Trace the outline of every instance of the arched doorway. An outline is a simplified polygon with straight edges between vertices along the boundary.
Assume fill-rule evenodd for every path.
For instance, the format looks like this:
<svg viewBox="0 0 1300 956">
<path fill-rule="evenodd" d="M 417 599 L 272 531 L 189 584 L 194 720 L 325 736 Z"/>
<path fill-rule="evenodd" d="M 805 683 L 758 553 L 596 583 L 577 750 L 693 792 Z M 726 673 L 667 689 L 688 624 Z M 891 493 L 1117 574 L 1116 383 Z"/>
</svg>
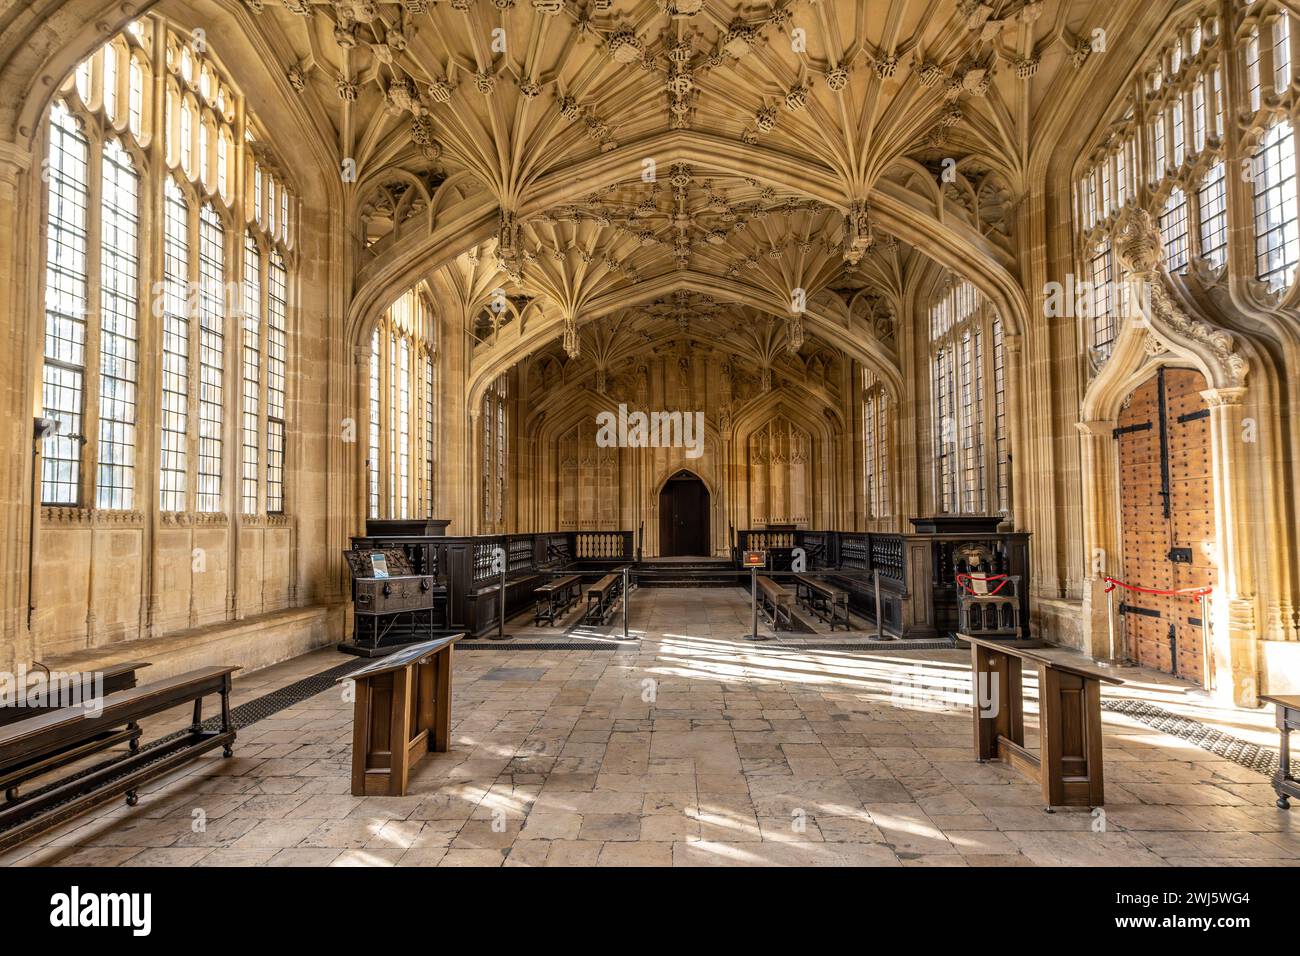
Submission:
<svg viewBox="0 0 1300 956">
<path fill-rule="evenodd" d="M 661 557 L 682 556 L 710 556 L 710 495 L 703 481 L 689 471 L 683 470 L 676 473 L 664 484 L 659 496 L 659 552 Z"/>
<path fill-rule="evenodd" d="M 1200 393 L 1208 388 L 1203 375 L 1191 369 L 1164 367 L 1133 390 L 1117 418 L 1115 433 L 1118 452 L 1123 578 L 1127 583 L 1159 591 L 1213 586 L 1216 582 L 1213 552 L 1215 531 L 1208 409 Z M 1120 589 L 1116 596 L 1129 656 L 1139 663 L 1199 683 L 1206 679 L 1201 604 L 1183 595 L 1166 595 Z"/>
</svg>

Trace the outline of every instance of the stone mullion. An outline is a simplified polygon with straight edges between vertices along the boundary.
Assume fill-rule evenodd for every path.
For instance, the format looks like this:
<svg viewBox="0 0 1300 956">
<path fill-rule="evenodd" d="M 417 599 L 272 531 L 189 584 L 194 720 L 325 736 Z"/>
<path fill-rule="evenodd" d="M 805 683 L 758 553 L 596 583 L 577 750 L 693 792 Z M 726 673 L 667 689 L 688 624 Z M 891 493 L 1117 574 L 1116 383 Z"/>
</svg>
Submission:
<svg viewBox="0 0 1300 956">
<path fill-rule="evenodd" d="M 1263 105 L 1270 96 L 1274 94 L 1275 85 L 1274 29 L 1278 14 L 1269 12 L 1258 19 L 1259 45 L 1260 100 Z"/>
<path fill-rule="evenodd" d="M 151 498 L 143 502 L 137 500 L 137 508 L 147 514 L 145 551 L 147 572 L 147 588 L 142 592 L 148 596 L 144 636 L 157 636 L 155 615 L 161 599 L 161 558 L 158 547 L 161 522 L 161 435 L 163 396 L 162 352 L 163 322 L 160 316 L 164 287 L 151 282 L 147 285 L 142 281 L 142 287 L 151 289 L 151 307 L 148 311 L 152 324 L 148 338 L 141 334 L 140 341 L 149 345 L 140 351 L 154 356 L 152 379 L 144 379 L 149 385 L 151 424 L 147 431 L 137 426 L 137 442 L 147 434 L 144 444 L 152 450 L 154 456 L 148 465 L 153 488 Z M 150 120 L 151 138 L 149 152 L 153 183 L 149 197 L 156 227 L 149 243 L 150 255 L 155 257 L 150 277 L 159 283 L 165 281 L 165 191 L 169 173 L 166 160 L 166 89 L 165 28 L 160 21 L 155 21 L 150 63 L 151 85 L 146 92 L 153 100 L 146 117 Z M 144 388 L 140 387 L 137 394 L 144 394 Z"/>
<path fill-rule="evenodd" d="M 357 440 L 354 444 L 355 450 L 355 471 L 365 476 L 354 498 L 357 503 L 357 512 L 361 517 L 362 523 L 370 517 L 369 491 L 370 487 L 370 472 L 366 465 L 370 455 L 370 371 L 371 351 L 368 342 L 364 345 L 354 345 L 352 350 L 353 390 L 356 413 L 354 419 L 357 429 Z M 378 463 L 374 462 L 368 467 L 377 469 Z"/>
<path fill-rule="evenodd" d="M 378 349 L 377 353 L 379 404 L 378 448 L 376 469 L 378 494 L 378 517 L 384 519 L 393 517 L 390 490 L 392 464 L 390 458 L 390 427 L 392 419 L 392 396 L 390 390 L 391 328 L 386 313 L 379 321 Z"/>
<path fill-rule="evenodd" d="M 1243 152 L 1243 128 L 1234 118 L 1241 114 L 1237 106 L 1248 107 L 1249 90 L 1243 62 L 1239 58 L 1240 48 L 1225 37 L 1220 68 L 1224 119 L 1225 193 L 1227 209 L 1228 242 L 1226 251 L 1227 275 L 1236 286 L 1248 285 L 1255 275 L 1253 189 L 1239 162 L 1253 163 Z M 1231 15 L 1231 5 L 1225 2 L 1222 12 L 1226 17 Z M 1244 168 L 1253 171 L 1253 164 Z M 1221 21 L 1230 24 L 1231 18 Z"/>
<path fill-rule="evenodd" d="M 1023 333 L 1010 333 L 1004 322 L 1003 333 L 1005 400 L 1007 425 L 1008 465 L 1008 506 L 1014 528 L 1022 530 L 1025 526 L 1019 493 L 1021 478 L 1017 471 L 1017 464 L 1022 457 L 1019 452 L 1024 442 L 1023 416 L 1019 412 L 1022 402 L 1021 371 L 1023 367 Z"/>
<path fill-rule="evenodd" d="M 990 515 L 998 512 L 997 425 L 995 358 L 995 340 L 992 329 L 994 308 L 986 303 L 981 308 L 979 319 L 982 342 L 981 366 L 983 402 L 980 402 L 983 464 L 985 478 L 983 483 L 984 509 Z M 1112 189 L 1115 180 L 1112 175 Z"/>
<path fill-rule="evenodd" d="M 81 472 L 79 478 L 79 500 L 82 508 L 97 509 L 96 480 L 99 447 L 98 442 L 101 322 L 102 318 L 102 266 L 103 142 L 101 131 L 97 127 L 86 130 L 89 142 L 87 171 L 86 249 L 87 281 L 83 368 Z"/>
<path fill-rule="evenodd" d="M 199 214 L 200 204 L 195 198 L 187 202 L 187 257 L 188 286 L 185 290 L 185 309 L 187 316 L 188 348 L 186 439 L 186 478 L 185 513 L 192 515 L 197 513 L 197 492 L 199 468 L 200 376 L 200 320 L 198 304 L 199 276 Z M 178 173 L 184 174 L 178 167 Z"/>
<path fill-rule="evenodd" d="M 140 174 L 138 204 L 139 222 L 138 239 L 136 413 L 133 509 L 148 516 L 142 524 L 139 636 L 150 636 L 154 603 L 153 586 L 157 573 L 155 551 L 157 527 L 160 449 L 162 312 L 161 305 L 164 252 L 164 187 L 166 175 L 160 135 L 154 135 L 150 143 L 146 167 Z"/>
<path fill-rule="evenodd" d="M 242 409 L 242 325 L 239 308 L 230 308 L 232 280 L 242 259 L 236 247 L 242 247 L 242 233 L 236 233 L 221 218 L 222 256 L 221 275 L 224 285 L 219 291 L 220 318 L 223 332 L 222 383 L 223 390 L 222 415 L 221 509 L 228 522 L 226 540 L 229 551 L 227 566 L 226 620 L 237 619 L 240 604 L 241 524 L 242 504 L 241 500 L 242 424 L 239 413 Z"/>
</svg>

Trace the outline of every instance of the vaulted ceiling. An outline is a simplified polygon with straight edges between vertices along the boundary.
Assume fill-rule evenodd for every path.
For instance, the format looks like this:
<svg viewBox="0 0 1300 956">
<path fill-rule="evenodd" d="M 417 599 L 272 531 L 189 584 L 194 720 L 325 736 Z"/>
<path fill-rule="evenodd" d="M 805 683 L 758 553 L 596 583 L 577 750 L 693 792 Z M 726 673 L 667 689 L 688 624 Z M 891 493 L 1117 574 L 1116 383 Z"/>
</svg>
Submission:
<svg viewBox="0 0 1300 956">
<path fill-rule="evenodd" d="M 540 347 L 524 333 L 580 348 L 579 326 L 597 317 L 689 292 L 739 316 L 746 309 L 789 318 L 803 301 L 811 302 L 811 320 L 859 337 L 880 334 L 870 319 L 854 325 L 853 296 L 865 290 L 897 307 L 910 271 L 940 263 L 982 262 L 1014 289 L 1014 211 L 1026 188 L 1032 127 L 1092 55 L 1102 20 L 1126 17 L 1136 3 L 1096 4 L 1082 0 L 776 0 L 243 0 L 296 51 L 285 73 L 292 88 L 330 118 L 357 222 L 355 271 L 359 310 L 380 308 L 402 285 L 441 269 L 452 270 L 470 328 L 490 297 L 503 291 L 546 320 L 519 323 L 515 337 L 494 335 L 484 369 Z M 870 347 L 887 357 L 893 345 L 881 339 Z"/>
</svg>

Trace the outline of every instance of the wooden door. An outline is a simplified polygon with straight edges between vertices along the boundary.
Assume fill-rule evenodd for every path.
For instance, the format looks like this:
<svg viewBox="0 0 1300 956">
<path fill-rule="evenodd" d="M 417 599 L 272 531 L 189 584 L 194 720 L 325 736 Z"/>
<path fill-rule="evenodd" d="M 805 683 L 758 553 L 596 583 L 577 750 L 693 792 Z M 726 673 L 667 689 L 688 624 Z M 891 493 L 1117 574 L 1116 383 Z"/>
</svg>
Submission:
<svg viewBox="0 0 1300 956">
<path fill-rule="evenodd" d="M 1189 369 L 1163 369 L 1135 389 L 1117 421 L 1122 537 L 1122 579 L 1130 584 L 1165 590 L 1212 586 L 1216 580 L 1211 560 L 1214 530 L 1208 411 L 1199 393 L 1207 387 L 1202 375 Z M 1204 680 L 1201 604 L 1185 596 L 1139 593 L 1120 588 L 1114 593 L 1130 656 L 1139 663 L 1201 684 Z"/>
<path fill-rule="evenodd" d="M 687 471 L 673 476 L 664 486 L 660 494 L 660 556 L 706 556 L 710 555 L 709 538 L 709 493 L 701 480 Z"/>
</svg>

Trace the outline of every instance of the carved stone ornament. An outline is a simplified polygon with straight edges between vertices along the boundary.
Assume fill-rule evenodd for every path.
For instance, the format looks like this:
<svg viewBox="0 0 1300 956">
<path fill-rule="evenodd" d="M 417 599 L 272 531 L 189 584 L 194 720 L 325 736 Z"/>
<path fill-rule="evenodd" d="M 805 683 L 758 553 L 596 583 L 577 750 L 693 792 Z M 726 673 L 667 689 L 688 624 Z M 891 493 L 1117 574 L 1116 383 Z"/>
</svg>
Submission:
<svg viewBox="0 0 1300 956">
<path fill-rule="evenodd" d="M 1144 353 L 1149 356 L 1156 356 L 1165 353 L 1169 351 L 1164 342 L 1149 329 L 1144 334 L 1142 343 Z"/>
<path fill-rule="evenodd" d="M 428 91 L 430 98 L 439 103 L 444 103 L 448 102 L 453 92 L 453 88 L 446 80 L 436 79 L 429 86 Z"/>
<path fill-rule="evenodd" d="M 571 359 L 577 359 L 581 353 L 580 338 L 575 318 L 568 317 L 564 319 L 563 336 L 563 348 L 567 356 Z"/>
<path fill-rule="evenodd" d="M 642 42 L 632 30 L 621 30 L 612 35 L 608 42 L 608 53 L 615 62 L 623 64 L 632 64 L 640 59 L 644 48 Z"/>
<path fill-rule="evenodd" d="M 853 200 L 844 222 L 843 255 L 846 262 L 856 265 L 873 243 L 873 237 L 868 204 L 864 199 Z"/>
<path fill-rule="evenodd" d="M 1243 384 L 1249 369 L 1249 361 L 1236 350 L 1234 336 L 1229 332 L 1187 315 L 1167 292 L 1160 271 L 1163 255 L 1163 244 L 1158 227 L 1152 215 L 1144 209 L 1131 207 L 1121 216 L 1114 246 L 1121 263 L 1141 285 L 1139 300 L 1146 303 L 1145 313 L 1154 335 L 1169 331 L 1173 337 L 1188 340 L 1206 348 L 1228 384 L 1235 386 Z"/>
<path fill-rule="evenodd" d="M 791 317 L 788 324 L 787 350 L 792 354 L 797 354 L 804 345 L 805 337 L 803 314 L 799 311 Z"/>
</svg>

